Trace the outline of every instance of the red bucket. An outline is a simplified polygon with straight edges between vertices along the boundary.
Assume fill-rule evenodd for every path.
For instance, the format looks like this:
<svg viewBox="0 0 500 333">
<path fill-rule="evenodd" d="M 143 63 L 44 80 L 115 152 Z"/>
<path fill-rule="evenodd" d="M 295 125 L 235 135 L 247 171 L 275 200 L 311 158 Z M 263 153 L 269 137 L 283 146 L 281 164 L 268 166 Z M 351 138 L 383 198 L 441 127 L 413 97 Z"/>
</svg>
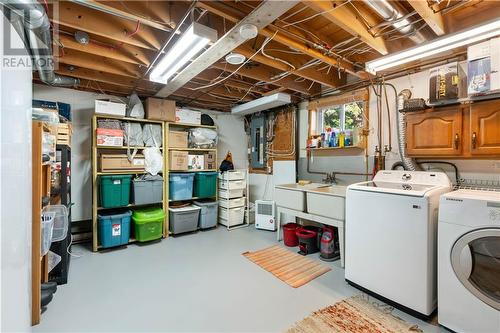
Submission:
<svg viewBox="0 0 500 333">
<path fill-rule="evenodd" d="M 283 235 L 284 244 L 289 247 L 295 247 L 299 245 L 299 243 L 298 238 L 296 234 L 296 230 L 301 226 L 295 223 L 288 223 L 283 226 L 283 231 L 284 237 Z"/>
</svg>

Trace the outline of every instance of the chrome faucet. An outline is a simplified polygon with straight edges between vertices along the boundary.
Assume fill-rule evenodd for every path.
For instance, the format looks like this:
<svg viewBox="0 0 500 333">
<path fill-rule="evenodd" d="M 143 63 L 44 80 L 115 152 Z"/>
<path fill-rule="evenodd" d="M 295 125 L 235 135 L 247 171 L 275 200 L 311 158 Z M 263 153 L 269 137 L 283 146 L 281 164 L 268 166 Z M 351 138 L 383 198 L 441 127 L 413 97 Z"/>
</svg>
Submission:
<svg viewBox="0 0 500 333">
<path fill-rule="evenodd" d="M 336 178 L 336 174 L 333 172 L 329 173 L 326 173 L 326 178 L 324 179 L 323 180 L 324 183 L 332 184 L 336 184 L 337 182 Z"/>
</svg>

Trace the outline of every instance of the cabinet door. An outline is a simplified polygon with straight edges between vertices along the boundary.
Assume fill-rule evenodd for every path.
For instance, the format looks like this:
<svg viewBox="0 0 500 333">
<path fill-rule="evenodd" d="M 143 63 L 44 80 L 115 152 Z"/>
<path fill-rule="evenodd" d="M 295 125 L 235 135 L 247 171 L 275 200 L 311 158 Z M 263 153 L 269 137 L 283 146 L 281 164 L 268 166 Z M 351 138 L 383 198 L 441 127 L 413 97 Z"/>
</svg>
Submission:
<svg viewBox="0 0 500 333">
<path fill-rule="evenodd" d="M 471 126 L 470 135 L 471 155 L 500 155 L 500 101 L 496 100 L 491 101 L 475 103 L 471 105 L 470 118 Z"/>
<path fill-rule="evenodd" d="M 407 114 L 407 154 L 410 156 L 459 156 L 462 151 L 462 108 L 455 105 L 455 107 L 444 108 L 437 110 L 430 110 L 423 113 Z"/>
</svg>

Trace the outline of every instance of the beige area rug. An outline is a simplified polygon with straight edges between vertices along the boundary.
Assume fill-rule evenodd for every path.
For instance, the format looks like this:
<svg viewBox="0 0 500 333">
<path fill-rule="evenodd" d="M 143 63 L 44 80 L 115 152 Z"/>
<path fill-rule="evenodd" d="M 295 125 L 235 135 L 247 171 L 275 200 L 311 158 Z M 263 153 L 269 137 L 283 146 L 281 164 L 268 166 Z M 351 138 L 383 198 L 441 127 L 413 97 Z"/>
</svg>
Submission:
<svg viewBox="0 0 500 333">
<path fill-rule="evenodd" d="M 331 270 L 331 269 L 314 260 L 290 251 L 278 245 L 277 245 L 254 252 L 247 252 L 243 253 L 244 256 L 253 262 L 274 275 L 278 278 L 294 288 L 300 287 L 319 276 Z"/>
<path fill-rule="evenodd" d="M 286 331 L 286 333 L 328 333 L 332 332 L 353 333 L 388 333 L 411 332 L 422 332 L 417 325 L 410 324 L 392 314 L 393 307 L 385 305 L 379 305 L 378 303 L 370 301 L 368 296 L 364 295 L 358 295 L 342 301 L 313 313 L 309 316 L 297 323 L 291 328 Z"/>
</svg>

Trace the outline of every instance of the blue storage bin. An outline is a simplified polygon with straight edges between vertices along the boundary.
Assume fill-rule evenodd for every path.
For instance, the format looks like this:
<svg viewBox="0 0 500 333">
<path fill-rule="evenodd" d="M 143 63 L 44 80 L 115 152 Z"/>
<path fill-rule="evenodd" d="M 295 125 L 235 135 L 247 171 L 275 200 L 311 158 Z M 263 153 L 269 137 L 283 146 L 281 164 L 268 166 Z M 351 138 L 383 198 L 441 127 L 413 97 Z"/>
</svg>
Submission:
<svg viewBox="0 0 500 333">
<path fill-rule="evenodd" d="M 125 212 L 109 212 L 98 215 L 99 241 L 102 247 L 105 248 L 117 246 L 124 245 L 128 244 L 130 235 L 130 226 L 132 213 L 130 210 Z"/>
<path fill-rule="evenodd" d="M 169 176 L 169 200 L 188 200 L 192 198 L 193 194 L 194 173 L 171 173 Z"/>
</svg>

